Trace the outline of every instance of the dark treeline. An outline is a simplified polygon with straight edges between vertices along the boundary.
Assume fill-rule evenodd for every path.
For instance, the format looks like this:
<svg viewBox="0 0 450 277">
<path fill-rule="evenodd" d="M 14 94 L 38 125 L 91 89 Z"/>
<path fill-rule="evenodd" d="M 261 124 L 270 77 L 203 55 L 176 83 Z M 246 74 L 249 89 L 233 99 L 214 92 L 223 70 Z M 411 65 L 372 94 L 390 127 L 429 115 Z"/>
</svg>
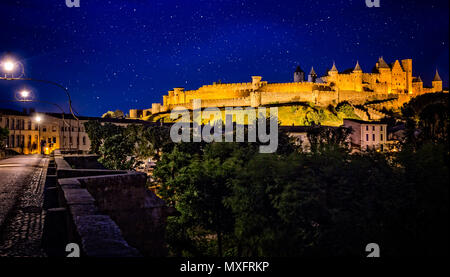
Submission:
<svg viewBox="0 0 450 277">
<path fill-rule="evenodd" d="M 234 256 L 245 257 L 256 256 L 275 257 L 298 256 L 364 256 L 366 244 L 374 242 L 380 246 L 382 256 L 415 256 L 446 255 L 449 246 L 448 205 L 449 162 L 448 129 L 448 94 L 428 94 L 416 98 L 402 108 L 403 120 L 406 124 L 406 135 L 399 152 L 383 153 L 372 151 L 351 154 L 346 144 L 347 130 L 340 128 L 334 129 L 312 128 L 308 136 L 311 143 L 311 151 L 305 152 L 286 135 L 280 131 L 278 152 L 271 154 L 261 154 L 257 143 L 171 143 L 168 127 L 129 126 L 125 128 L 91 122 L 86 127 L 92 142 L 92 151 L 101 155 L 100 161 L 110 168 L 118 169 L 133 168 L 140 157 L 156 156 L 157 164 L 153 172 L 154 184 L 159 187 L 158 194 L 179 212 L 177 216 L 169 217 L 167 227 L 167 242 L 172 256 Z"/>
</svg>

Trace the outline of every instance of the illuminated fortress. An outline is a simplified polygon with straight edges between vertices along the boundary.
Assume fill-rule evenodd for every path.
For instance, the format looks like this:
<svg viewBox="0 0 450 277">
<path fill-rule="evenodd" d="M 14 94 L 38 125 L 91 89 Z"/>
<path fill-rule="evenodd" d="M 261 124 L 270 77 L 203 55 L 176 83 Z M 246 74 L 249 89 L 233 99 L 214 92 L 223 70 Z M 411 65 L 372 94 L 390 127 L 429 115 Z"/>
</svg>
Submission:
<svg viewBox="0 0 450 277">
<path fill-rule="evenodd" d="M 129 114 L 130 118 L 138 118 L 169 111 L 177 107 L 184 107 L 192 110 L 192 100 L 197 99 L 202 99 L 202 107 L 224 107 L 247 106 L 256 107 L 264 105 L 283 104 L 303 102 L 309 102 L 319 106 L 335 105 L 341 102 L 346 101 L 354 105 L 362 105 L 373 102 L 381 103 L 386 102 L 391 107 L 398 107 L 416 95 L 442 91 L 442 81 L 437 71 L 433 80 L 431 88 L 424 87 L 421 78 L 412 76 L 412 59 L 397 60 L 391 64 L 387 64 L 381 56 L 370 73 L 364 73 L 358 62 L 353 69 L 339 72 L 335 63 L 325 76 L 318 77 L 313 68 L 308 75 L 299 67 L 294 73 L 294 82 L 286 83 L 270 83 L 263 81 L 261 76 L 252 76 L 252 82 L 244 83 L 215 83 L 211 85 L 205 85 L 196 90 L 184 90 L 184 88 L 175 88 L 163 96 L 163 103 L 153 103 L 150 109 L 143 110 L 131 109 Z"/>
</svg>

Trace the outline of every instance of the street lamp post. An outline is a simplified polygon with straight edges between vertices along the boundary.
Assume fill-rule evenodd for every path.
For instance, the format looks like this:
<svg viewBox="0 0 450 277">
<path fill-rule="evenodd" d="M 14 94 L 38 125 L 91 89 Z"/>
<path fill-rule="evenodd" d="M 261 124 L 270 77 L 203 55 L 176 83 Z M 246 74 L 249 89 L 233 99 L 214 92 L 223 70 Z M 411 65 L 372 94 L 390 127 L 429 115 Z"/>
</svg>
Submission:
<svg viewBox="0 0 450 277">
<path fill-rule="evenodd" d="M 42 119 L 41 116 L 37 115 L 35 118 L 35 120 L 38 126 L 38 150 L 39 154 L 42 154 L 42 144 L 40 138 L 40 123 Z"/>
<path fill-rule="evenodd" d="M 63 90 L 66 94 L 68 98 L 68 102 L 70 111 L 73 117 L 78 121 L 78 117 L 74 114 L 71 97 L 68 88 L 67 88 L 60 84 L 52 81 L 39 79 L 29 78 L 24 77 L 25 73 L 23 64 L 19 61 L 16 61 L 11 59 L 7 59 L 0 63 L 0 67 L 2 67 L 5 73 L 5 77 L 0 77 L 0 80 L 6 80 L 10 81 L 19 80 L 28 81 L 32 81 L 50 84 L 55 86 Z M 18 73 L 16 72 L 19 71 L 20 75 L 14 77 L 14 73 Z M 8 74 L 10 75 L 8 78 Z"/>
</svg>

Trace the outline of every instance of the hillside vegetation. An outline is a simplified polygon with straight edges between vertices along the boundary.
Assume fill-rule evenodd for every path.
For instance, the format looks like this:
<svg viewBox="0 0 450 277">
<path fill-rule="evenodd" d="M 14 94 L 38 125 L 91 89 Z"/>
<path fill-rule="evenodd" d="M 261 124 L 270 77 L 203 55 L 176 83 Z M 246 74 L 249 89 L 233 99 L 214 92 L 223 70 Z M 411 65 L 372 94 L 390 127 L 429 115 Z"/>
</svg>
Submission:
<svg viewBox="0 0 450 277">
<path fill-rule="evenodd" d="M 346 118 L 361 119 L 354 113 L 354 109 L 349 103 L 341 103 L 336 106 L 321 107 L 313 105 L 309 103 L 297 103 L 299 104 L 279 105 L 271 105 L 278 108 L 278 118 L 282 125 L 288 125 L 303 126 L 317 124 L 331 126 L 339 126 L 343 124 L 343 119 Z M 155 122 L 160 121 L 169 123 L 179 121 L 170 119 L 170 113 L 163 113 L 145 117 L 144 120 Z M 239 124 L 247 124 L 248 120 L 247 116 L 244 116 L 245 111 L 241 112 L 237 111 L 238 116 L 233 116 L 233 121 Z M 205 124 L 211 122 L 212 116 L 208 119 L 203 119 L 201 123 Z M 225 111 L 222 107 L 221 110 L 222 118 L 225 118 Z M 267 107 L 266 116 L 269 116 L 269 107 Z M 188 116 L 192 119 L 192 115 Z"/>
</svg>

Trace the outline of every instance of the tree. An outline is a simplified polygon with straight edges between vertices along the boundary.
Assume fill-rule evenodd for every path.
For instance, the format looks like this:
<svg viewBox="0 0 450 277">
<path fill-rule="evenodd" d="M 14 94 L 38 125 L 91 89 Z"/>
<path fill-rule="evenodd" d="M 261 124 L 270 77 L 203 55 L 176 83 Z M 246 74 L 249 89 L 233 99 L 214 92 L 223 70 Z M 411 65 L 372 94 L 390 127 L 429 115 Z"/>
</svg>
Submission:
<svg viewBox="0 0 450 277">
<path fill-rule="evenodd" d="M 90 148 L 91 153 L 97 154 L 99 153 L 99 149 L 102 143 L 102 137 L 103 139 L 101 128 L 101 124 L 97 121 L 96 121 L 91 120 L 84 123 L 85 128 L 86 132 L 87 133 L 91 143 Z"/>
<path fill-rule="evenodd" d="M 342 127 L 328 127 L 313 125 L 308 129 L 307 136 L 310 143 L 310 150 L 313 152 L 323 151 L 327 149 L 337 149 L 345 151 L 348 150 L 348 138 L 352 131 L 350 128 Z"/>
<path fill-rule="evenodd" d="M 136 168 L 140 163 L 131 154 L 133 150 L 133 143 L 129 140 L 124 135 L 119 133 L 106 138 L 103 143 L 100 147 L 99 150 L 100 155 L 99 162 L 103 164 L 107 168 L 117 170 L 130 170 Z"/>
</svg>

